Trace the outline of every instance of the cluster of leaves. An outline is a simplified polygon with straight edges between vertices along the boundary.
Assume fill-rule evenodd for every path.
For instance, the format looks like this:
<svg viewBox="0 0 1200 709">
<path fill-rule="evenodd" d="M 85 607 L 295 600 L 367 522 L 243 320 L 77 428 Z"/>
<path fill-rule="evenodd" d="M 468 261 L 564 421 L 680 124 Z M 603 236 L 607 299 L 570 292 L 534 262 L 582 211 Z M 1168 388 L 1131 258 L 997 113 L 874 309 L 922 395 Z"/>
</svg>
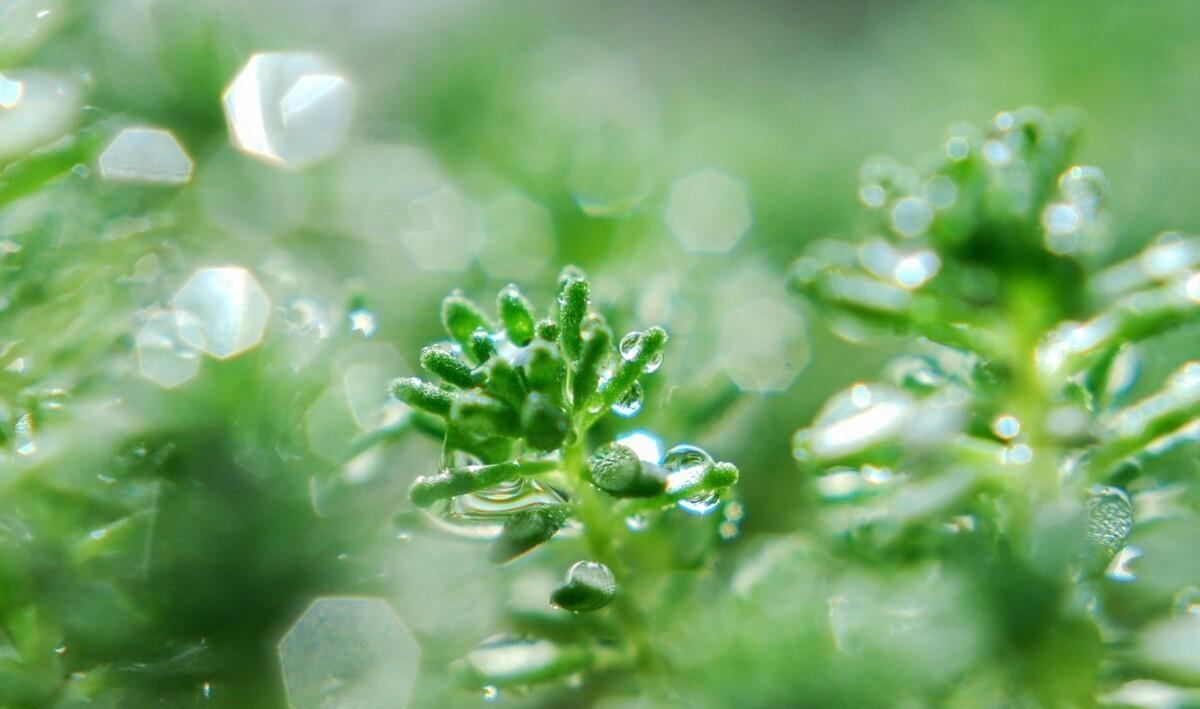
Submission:
<svg viewBox="0 0 1200 709">
<path fill-rule="evenodd" d="M 938 151 L 907 167 L 882 158 L 863 167 L 860 193 L 871 237 L 862 243 L 818 242 L 793 267 L 790 284 L 826 312 L 839 332 L 857 338 L 891 331 L 910 337 L 910 352 L 894 359 L 879 382 L 859 382 L 827 403 L 811 425 L 796 433 L 793 452 L 821 500 L 819 526 L 837 548 L 897 573 L 932 564 L 944 574 L 962 575 L 987 607 L 994 640 L 974 657 L 961 657 L 952 676 L 970 679 L 957 696 L 947 685 L 924 689 L 946 700 L 1088 704 L 1122 689 L 1131 680 L 1178 680 L 1200 676 L 1185 652 L 1156 643 L 1165 628 L 1194 618 L 1161 621 L 1174 593 L 1189 593 L 1181 573 L 1142 579 L 1129 564 L 1146 549 L 1129 545 L 1130 536 L 1191 515 L 1183 508 L 1167 511 L 1153 501 L 1171 493 L 1172 470 L 1155 465 L 1195 442 L 1200 425 L 1200 363 L 1187 362 L 1156 391 L 1132 401 L 1139 379 L 1139 343 L 1169 336 L 1200 314 L 1200 242 L 1169 233 L 1137 257 L 1102 271 L 1090 267 L 1107 242 L 1106 181 L 1098 169 L 1068 162 L 1077 133 L 1074 115 L 1027 108 L 999 114 L 985 129 L 955 125 Z M 1013 657 L 1000 685 L 993 669 Z M 1157 510 L 1134 522 L 1134 505 Z M 1058 658 L 1049 672 L 1036 658 Z"/>
<path fill-rule="evenodd" d="M 559 643 L 515 637 L 483 644 L 454 665 L 455 673 L 467 687 L 528 685 L 619 661 L 631 663 L 650 651 L 635 634 L 639 613 L 635 600 L 621 591 L 630 571 L 620 555 L 620 537 L 630 533 L 622 522 L 628 517 L 688 505 L 710 511 L 739 477 L 733 464 L 713 461 L 703 450 L 684 445 L 668 451 L 661 461 L 642 460 L 631 447 L 587 435 L 607 411 L 631 412 L 643 405 L 640 378 L 661 366 L 667 333 L 659 326 L 627 334 L 617 343 L 603 317 L 589 310 L 590 284 L 579 270 L 568 266 L 561 274 L 554 316 L 539 320 L 515 284 L 499 291 L 495 325 L 478 305 L 455 292 L 442 303 L 442 320 L 451 341 L 424 348 L 419 363 L 437 382 L 408 377 L 393 382 L 392 395 L 422 413 L 439 418 L 444 437 L 443 470 L 416 478 L 408 493 L 414 506 L 428 509 L 465 495 L 498 494 L 540 484 L 561 492 L 553 503 L 515 504 L 503 514 L 503 525 L 488 554 L 493 563 L 506 564 L 546 542 L 568 526 L 577 527 L 594 559 L 575 561 L 548 600 L 561 610 L 579 613 L 598 611 L 616 600 L 616 645 L 611 644 L 612 625 L 581 624 L 593 637 L 593 643 Z M 462 465 L 460 454 L 472 456 L 479 462 Z"/>
</svg>

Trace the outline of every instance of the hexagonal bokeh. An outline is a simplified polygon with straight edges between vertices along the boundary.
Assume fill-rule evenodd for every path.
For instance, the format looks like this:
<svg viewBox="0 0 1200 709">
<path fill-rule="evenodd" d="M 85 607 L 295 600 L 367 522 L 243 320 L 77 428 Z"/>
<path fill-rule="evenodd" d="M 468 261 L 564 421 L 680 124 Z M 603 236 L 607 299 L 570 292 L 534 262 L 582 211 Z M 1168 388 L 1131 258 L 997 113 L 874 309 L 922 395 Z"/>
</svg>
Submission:
<svg viewBox="0 0 1200 709">
<path fill-rule="evenodd" d="M 177 314 L 170 311 L 161 311 L 151 316 L 139 331 L 136 338 L 136 351 L 139 368 L 145 377 L 166 388 L 178 387 L 195 377 L 200 367 L 200 354 L 184 342 L 180 334 Z"/>
<path fill-rule="evenodd" d="M 256 346 L 261 342 L 270 311 L 270 302 L 265 292 L 249 271 L 239 267 L 220 267 L 198 269 L 174 296 L 174 307 L 179 313 L 179 332 L 183 340 L 200 351 L 220 359 L 232 357 Z"/>
<path fill-rule="evenodd" d="M 378 599 L 329 597 L 317 599 L 290 629 L 279 644 L 280 661 L 289 702 L 294 709 L 366 708 L 377 707 L 404 708 L 408 703 L 415 683 L 422 650 L 388 603 Z"/>
<path fill-rule="evenodd" d="M 722 318 L 717 349 L 717 359 L 738 387 L 747 391 L 780 391 L 788 388 L 798 373 L 807 365 L 809 358 L 806 325 L 803 319 L 789 307 L 769 297 L 762 297 L 757 300 L 729 309 Z"/>
<path fill-rule="evenodd" d="M 231 138 L 235 146 L 247 153 L 264 160 L 291 169 L 301 168 L 329 157 L 342 145 L 349 131 L 353 113 L 354 95 L 353 86 L 321 55 L 305 52 L 268 52 L 253 55 L 224 93 L 223 103 Z"/>
<path fill-rule="evenodd" d="M 488 202 L 484 210 L 487 226 L 486 241 L 478 256 L 479 263 L 493 278 L 508 280 L 532 279 L 539 275 L 546 266 L 555 249 L 553 226 L 549 212 L 545 207 L 514 190 Z"/>
<path fill-rule="evenodd" d="M 724 252 L 732 248 L 752 225 L 752 218 L 747 191 L 743 184 L 716 168 L 706 168 L 675 181 L 672 187 L 664 217 L 667 224 L 685 250 L 695 252 Z"/>
<path fill-rule="evenodd" d="M 107 180 L 165 184 L 185 184 L 192 178 L 193 162 L 173 135 L 165 130 L 146 127 L 134 127 L 122 130 L 100 155 L 98 165 L 101 176 Z"/>
<path fill-rule="evenodd" d="M 440 187 L 413 199 L 408 204 L 400 232 L 401 243 L 419 268 L 429 271 L 454 272 L 467 269 L 483 242 L 482 218 L 478 206 L 451 187 Z"/>
<path fill-rule="evenodd" d="M 69 78 L 36 70 L 16 70 L 0 74 L 0 157 L 12 156 L 46 143 L 62 135 L 78 116 L 82 98 L 77 83 Z"/>
</svg>

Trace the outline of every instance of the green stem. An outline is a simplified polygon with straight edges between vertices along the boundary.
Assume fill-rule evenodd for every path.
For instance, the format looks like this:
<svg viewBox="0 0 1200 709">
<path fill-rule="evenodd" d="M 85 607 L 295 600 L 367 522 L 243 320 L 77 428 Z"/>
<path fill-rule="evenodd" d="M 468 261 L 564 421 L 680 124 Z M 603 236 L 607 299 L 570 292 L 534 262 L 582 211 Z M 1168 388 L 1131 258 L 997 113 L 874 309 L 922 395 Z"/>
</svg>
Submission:
<svg viewBox="0 0 1200 709">
<path fill-rule="evenodd" d="M 576 514 L 583 527 L 584 540 L 593 559 L 606 565 L 612 571 L 617 584 L 617 594 L 611 606 L 626 634 L 631 666 L 644 669 L 650 667 L 650 674 L 661 662 L 649 638 L 644 614 L 637 605 L 632 590 L 632 577 L 613 545 L 614 536 L 620 529 L 623 521 L 610 513 L 612 507 L 588 481 L 585 460 L 580 442 L 582 435 L 563 450 L 563 469 L 574 484 L 574 490 L 577 501 Z"/>
</svg>

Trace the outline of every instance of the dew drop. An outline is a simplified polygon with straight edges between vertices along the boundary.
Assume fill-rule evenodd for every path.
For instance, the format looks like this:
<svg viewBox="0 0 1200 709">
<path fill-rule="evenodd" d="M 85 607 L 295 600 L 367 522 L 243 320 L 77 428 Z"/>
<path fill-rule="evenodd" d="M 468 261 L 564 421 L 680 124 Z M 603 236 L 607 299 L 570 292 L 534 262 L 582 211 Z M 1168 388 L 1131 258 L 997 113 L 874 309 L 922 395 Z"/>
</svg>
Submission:
<svg viewBox="0 0 1200 709">
<path fill-rule="evenodd" d="M 361 334 L 363 338 L 368 339 L 374 335 L 378 328 L 378 324 L 376 315 L 368 309 L 360 308 L 352 311 L 347 314 L 351 332 Z"/>
<path fill-rule="evenodd" d="M 33 418 L 31 412 L 24 412 L 18 419 L 14 427 L 14 435 L 15 449 L 18 454 L 24 456 L 31 456 L 37 452 L 38 447 L 36 439 L 36 430 Z"/>
<path fill-rule="evenodd" d="M 644 338 L 644 334 L 639 331 L 633 331 L 624 335 L 619 344 L 619 349 L 622 359 L 626 361 L 631 361 L 637 358 L 640 353 Z M 643 366 L 643 373 L 652 373 L 660 367 L 663 361 L 663 354 L 659 352 Z"/>
<path fill-rule="evenodd" d="M 667 475 L 667 494 L 675 494 L 696 486 L 701 483 L 705 475 L 713 465 L 713 460 L 703 449 L 687 444 L 681 444 L 672 448 L 665 453 L 660 464 Z M 676 505 L 682 510 L 691 514 L 702 515 L 710 513 L 716 509 L 719 503 L 719 492 L 706 490 L 680 500 Z"/>
<path fill-rule="evenodd" d="M 639 382 L 635 382 L 628 391 L 616 402 L 610 407 L 613 413 L 623 418 L 631 418 L 640 412 L 643 406 L 644 397 L 643 390 Z"/>
<path fill-rule="evenodd" d="M 627 516 L 624 521 L 626 528 L 632 532 L 640 532 L 646 530 L 649 526 L 649 520 L 645 515 L 639 514 Z"/>
<path fill-rule="evenodd" d="M 1088 522 L 1086 535 L 1089 543 L 1098 545 L 1114 553 L 1125 545 L 1133 526 L 1133 507 L 1129 496 L 1119 488 L 1107 486 L 1096 486 L 1087 500 Z"/>
<path fill-rule="evenodd" d="M 482 697 L 484 702 L 491 703 L 497 702 L 500 698 L 500 692 L 498 688 L 489 684 L 488 686 L 483 687 L 483 692 Z"/>
<path fill-rule="evenodd" d="M 434 503 L 425 512 L 440 528 L 460 536 L 484 540 L 490 540 L 498 538 L 508 518 L 521 511 L 548 505 L 561 504 L 567 500 L 566 495 L 555 488 L 542 482 L 524 477 L 505 482 L 488 489 L 462 495 Z M 453 467 L 464 467 L 481 464 L 478 460 L 456 451 L 451 460 Z"/>
</svg>

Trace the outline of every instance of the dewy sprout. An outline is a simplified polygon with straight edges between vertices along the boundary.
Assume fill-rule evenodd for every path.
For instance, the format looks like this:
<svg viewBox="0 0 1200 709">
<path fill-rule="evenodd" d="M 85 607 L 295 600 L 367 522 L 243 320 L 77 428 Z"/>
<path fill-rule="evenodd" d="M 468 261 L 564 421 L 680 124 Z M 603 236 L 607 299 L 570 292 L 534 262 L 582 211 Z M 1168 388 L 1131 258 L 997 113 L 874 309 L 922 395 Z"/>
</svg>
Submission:
<svg viewBox="0 0 1200 709">
<path fill-rule="evenodd" d="M 504 287 L 498 295 L 494 317 L 458 291 L 442 302 L 442 319 L 449 341 L 424 348 L 419 364 L 434 380 L 406 376 L 392 382 L 393 396 L 433 420 L 424 427 L 443 436 L 443 456 L 438 471 L 417 477 L 409 491 L 411 504 L 426 511 L 436 528 L 491 541 L 489 560 L 506 565 L 569 530 L 581 536 L 589 558 L 575 563 L 549 600 L 560 610 L 586 614 L 610 605 L 628 634 L 613 648 L 610 637 L 577 637 L 568 644 L 545 638 L 484 644 L 455 665 L 456 676 L 473 689 L 553 680 L 580 671 L 634 661 L 652 650 L 633 629 L 640 623 L 635 597 L 621 589 L 631 581 L 617 541 L 628 532 L 623 520 L 678 508 L 684 513 L 703 516 L 717 509 L 739 476 L 736 468 L 691 445 L 676 446 L 656 460 L 643 460 L 632 447 L 596 439 L 597 425 L 608 412 L 627 418 L 642 409 L 644 382 L 663 363 L 667 332 L 656 325 L 617 339 L 603 317 L 591 309 L 589 280 L 571 266 L 562 272 L 555 307 L 549 317 L 540 318 L 515 284 Z"/>
<path fill-rule="evenodd" d="M 1138 559 L 1161 564 L 1137 540 L 1141 514 L 1164 517 L 1162 498 L 1178 472 L 1162 472 L 1168 457 L 1200 439 L 1200 363 L 1186 362 L 1138 401 L 1129 397 L 1142 374 L 1138 344 L 1200 319 L 1199 239 L 1168 232 L 1139 255 L 1093 274 L 1094 255 L 1108 244 L 1107 182 L 1099 169 L 1069 162 L 1077 131 L 1073 115 L 1026 108 L 1001 114 L 985 130 L 957 126 L 941 150 L 908 167 L 887 159 L 872 160 L 861 172 L 860 199 L 867 209 L 870 240 L 859 249 L 837 241 L 817 242 L 793 267 L 791 287 L 841 323 L 852 322 L 860 333 L 898 332 L 911 338 L 911 351 L 891 362 L 882 381 L 856 384 L 834 396 L 793 440 L 794 456 L 820 498 L 818 528 L 858 543 L 856 554 L 914 564 L 924 556 L 944 560 L 950 549 L 965 550 L 976 568 L 997 566 L 1004 577 L 1024 579 L 1020 593 L 1075 600 L 1050 606 L 1035 623 L 1089 662 L 1088 678 L 1108 672 L 1126 677 L 1177 670 L 1152 627 L 1139 650 L 1110 652 L 1100 640 L 1135 638 L 1128 605 L 1108 592 L 1112 584 L 1139 582 Z M 922 185 L 936 185 L 945 196 L 934 210 Z M 1047 643 L 1042 637 L 1007 630 L 1017 642 Z M 904 254 L 920 254 L 923 260 L 900 267 Z"/>
</svg>

